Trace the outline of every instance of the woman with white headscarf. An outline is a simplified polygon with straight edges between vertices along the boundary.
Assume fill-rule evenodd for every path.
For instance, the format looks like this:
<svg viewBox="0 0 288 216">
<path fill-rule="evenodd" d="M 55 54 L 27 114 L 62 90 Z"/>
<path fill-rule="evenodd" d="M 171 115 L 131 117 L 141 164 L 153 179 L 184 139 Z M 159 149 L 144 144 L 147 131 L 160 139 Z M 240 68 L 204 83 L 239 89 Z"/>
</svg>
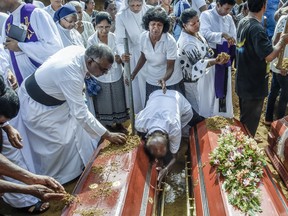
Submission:
<svg viewBox="0 0 288 216">
<path fill-rule="evenodd" d="M 141 54 L 140 49 L 140 35 L 144 30 L 142 27 L 142 18 L 143 16 L 149 8 L 146 4 L 144 0 L 124 0 L 120 9 L 120 10 L 116 16 L 116 29 L 115 33 L 116 37 L 116 44 L 118 52 L 122 59 L 122 61 L 130 61 L 131 71 L 133 71 Z M 144 108 L 145 100 L 145 84 L 146 80 L 143 72 L 140 71 L 135 79 L 132 84 L 133 91 L 134 109 L 135 113 L 137 113 Z M 129 51 L 131 55 L 125 55 L 124 48 L 124 38 L 128 38 Z M 143 67 L 142 71 L 146 69 Z"/>
<path fill-rule="evenodd" d="M 55 13 L 53 18 L 56 24 L 64 46 L 65 47 L 72 45 L 75 45 L 84 46 L 83 40 L 81 34 L 74 28 L 78 19 L 76 8 L 70 5 L 64 5 L 64 6 L 58 9 Z"/>
<path fill-rule="evenodd" d="M 74 6 L 77 12 L 78 19 L 75 26 L 75 29 L 81 34 L 83 41 L 84 46 L 87 47 L 87 42 L 89 37 L 95 33 L 95 30 L 93 25 L 91 22 L 85 21 L 82 20 L 83 16 L 83 9 L 80 3 L 81 2 L 75 1 L 71 1 L 66 4 L 69 5 Z"/>
</svg>

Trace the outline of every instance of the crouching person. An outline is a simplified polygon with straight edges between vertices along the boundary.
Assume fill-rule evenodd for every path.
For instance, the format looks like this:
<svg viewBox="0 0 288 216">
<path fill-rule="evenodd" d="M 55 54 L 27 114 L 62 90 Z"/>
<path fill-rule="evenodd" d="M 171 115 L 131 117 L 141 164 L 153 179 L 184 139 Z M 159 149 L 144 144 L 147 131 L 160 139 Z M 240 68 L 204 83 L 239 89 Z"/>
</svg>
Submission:
<svg viewBox="0 0 288 216">
<path fill-rule="evenodd" d="M 135 121 L 135 127 L 138 132 L 145 134 L 145 148 L 150 156 L 158 160 L 168 156 L 169 152 L 172 154 L 167 165 L 159 171 L 158 180 L 158 185 L 160 185 L 164 176 L 170 171 L 172 166 L 176 160 L 176 155 L 179 149 L 181 141 L 181 129 L 190 122 L 193 116 L 193 112 L 190 104 L 182 94 L 174 90 L 167 90 L 165 95 L 162 90 L 156 90 L 150 95 L 145 108 L 137 114 Z"/>
</svg>

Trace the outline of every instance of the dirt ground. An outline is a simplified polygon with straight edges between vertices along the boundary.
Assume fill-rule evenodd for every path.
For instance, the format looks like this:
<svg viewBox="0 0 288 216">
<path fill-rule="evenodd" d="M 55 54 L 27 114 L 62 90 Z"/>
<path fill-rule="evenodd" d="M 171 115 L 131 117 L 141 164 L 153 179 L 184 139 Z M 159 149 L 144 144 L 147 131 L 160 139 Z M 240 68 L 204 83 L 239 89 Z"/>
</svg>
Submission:
<svg viewBox="0 0 288 216">
<path fill-rule="evenodd" d="M 267 136 L 269 129 L 269 127 L 268 127 L 263 124 L 264 118 L 264 111 L 263 109 L 263 114 L 262 114 L 260 123 L 257 131 L 256 138 L 261 139 L 262 143 L 258 144 L 264 147 L 268 145 L 267 140 Z M 61 212 L 64 206 L 64 202 L 58 201 L 56 202 L 50 202 L 50 209 L 41 215 L 44 216 L 56 216 L 61 215 Z M 27 216 L 27 213 L 21 213 L 5 204 L 2 200 L 0 200 L 0 216 L 1 216 L 1 214 L 7 216 Z M 274 179 L 276 180 L 281 187 L 287 198 L 288 196 L 288 192 L 286 188 L 284 187 L 283 183 L 270 163 L 268 165 L 269 167 L 272 171 Z M 239 119 L 239 113 L 238 98 L 235 93 L 233 94 L 234 114 L 236 119 Z M 65 188 L 68 193 L 72 193 L 73 189 L 74 188 L 77 181 L 77 179 L 67 184 L 66 183 Z M 266 104 L 265 102 L 264 108 L 265 109 Z M 233 82 L 233 87 L 234 85 L 234 80 Z"/>
</svg>

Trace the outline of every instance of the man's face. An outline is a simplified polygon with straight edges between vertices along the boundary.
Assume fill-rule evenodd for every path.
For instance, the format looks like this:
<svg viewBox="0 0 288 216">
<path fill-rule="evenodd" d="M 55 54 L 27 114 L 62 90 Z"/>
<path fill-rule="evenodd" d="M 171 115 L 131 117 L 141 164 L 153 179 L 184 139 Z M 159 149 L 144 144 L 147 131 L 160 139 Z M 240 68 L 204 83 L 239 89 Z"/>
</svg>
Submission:
<svg viewBox="0 0 288 216">
<path fill-rule="evenodd" d="M 87 68 L 90 74 L 91 74 L 96 77 L 99 77 L 105 74 L 107 74 L 110 69 L 111 69 L 112 65 L 108 60 L 104 58 L 100 59 L 89 58 L 87 61 Z"/>
<path fill-rule="evenodd" d="M 221 16 L 225 16 L 230 13 L 230 12 L 232 9 L 234 5 L 230 5 L 227 3 L 221 6 L 218 2 L 216 8 L 216 9 L 219 15 Z"/>
</svg>

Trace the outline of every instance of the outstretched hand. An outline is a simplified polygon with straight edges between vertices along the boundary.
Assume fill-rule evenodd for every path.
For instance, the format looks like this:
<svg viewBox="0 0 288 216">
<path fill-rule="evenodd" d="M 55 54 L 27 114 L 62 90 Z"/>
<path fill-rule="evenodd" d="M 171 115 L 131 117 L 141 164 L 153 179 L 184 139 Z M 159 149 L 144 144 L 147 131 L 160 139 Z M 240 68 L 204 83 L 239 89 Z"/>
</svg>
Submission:
<svg viewBox="0 0 288 216">
<path fill-rule="evenodd" d="M 166 86 L 166 82 L 162 79 L 157 82 L 160 84 L 164 94 L 165 94 L 167 90 Z"/>
<path fill-rule="evenodd" d="M 20 133 L 15 128 L 10 125 L 7 125 L 3 127 L 3 129 L 7 134 L 9 141 L 13 147 L 19 149 L 23 147 L 22 142 L 21 144 L 22 140 Z"/>
<path fill-rule="evenodd" d="M 127 136 L 123 133 L 115 133 L 107 131 L 103 136 L 103 138 L 108 140 L 112 143 L 119 144 L 124 144 L 126 142 L 127 138 Z"/>
<path fill-rule="evenodd" d="M 157 179 L 158 184 L 157 185 L 158 188 L 160 188 L 164 177 L 168 174 L 168 170 L 166 166 L 165 168 L 160 167 L 155 168 L 159 171 Z"/>
<path fill-rule="evenodd" d="M 43 185 L 37 184 L 35 185 L 29 185 L 31 192 L 31 194 L 37 197 L 43 201 L 58 200 L 62 200 L 65 196 L 66 192 L 58 192 L 51 189 Z"/>
</svg>

